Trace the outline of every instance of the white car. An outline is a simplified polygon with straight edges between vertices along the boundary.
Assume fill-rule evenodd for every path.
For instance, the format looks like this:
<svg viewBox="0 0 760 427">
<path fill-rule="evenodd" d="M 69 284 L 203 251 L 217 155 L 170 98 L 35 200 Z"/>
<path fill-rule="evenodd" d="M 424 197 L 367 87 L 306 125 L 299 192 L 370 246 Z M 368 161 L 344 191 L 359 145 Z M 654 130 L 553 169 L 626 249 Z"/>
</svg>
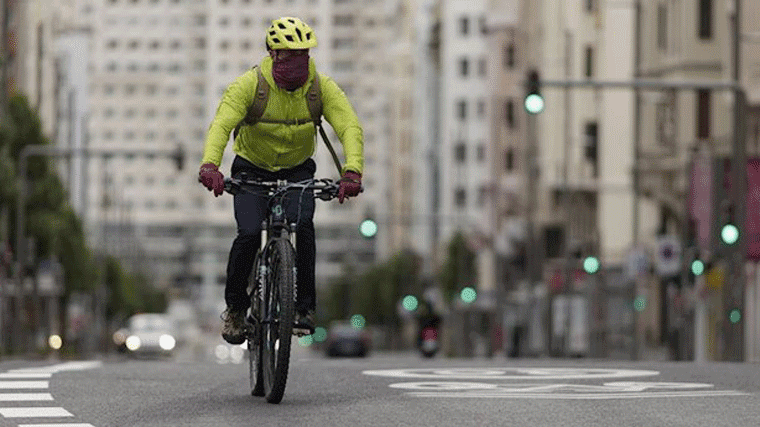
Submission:
<svg viewBox="0 0 760 427">
<path fill-rule="evenodd" d="M 137 314 L 131 317 L 128 322 L 127 329 L 128 333 L 125 342 L 125 346 L 129 354 L 136 356 L 151 356 L 156 357 L 167 356 L 171 356 L 176 346 L 176 340 L 173 335 L 172 330 L 172 324 L 166 315 L 157 313 L 145 313 L 143 314 Z"/>
</svg>

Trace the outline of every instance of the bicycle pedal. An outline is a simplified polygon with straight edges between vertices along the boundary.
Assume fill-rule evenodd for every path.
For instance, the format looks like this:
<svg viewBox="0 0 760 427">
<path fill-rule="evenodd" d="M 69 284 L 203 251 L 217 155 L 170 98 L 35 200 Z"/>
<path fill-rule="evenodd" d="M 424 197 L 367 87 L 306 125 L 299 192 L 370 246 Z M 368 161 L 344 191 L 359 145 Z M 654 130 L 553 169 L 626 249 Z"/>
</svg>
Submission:
<svg viewBox="0 0 760 427">
<path fill-rule="evenodd" d="M 310 329 L 298 328 L 297 327 L 293 329 L 293 335 L 298 336 L 296 337 L 301 337 L 305 336 L 310 335 L 313 333 Z"/>
</svg>

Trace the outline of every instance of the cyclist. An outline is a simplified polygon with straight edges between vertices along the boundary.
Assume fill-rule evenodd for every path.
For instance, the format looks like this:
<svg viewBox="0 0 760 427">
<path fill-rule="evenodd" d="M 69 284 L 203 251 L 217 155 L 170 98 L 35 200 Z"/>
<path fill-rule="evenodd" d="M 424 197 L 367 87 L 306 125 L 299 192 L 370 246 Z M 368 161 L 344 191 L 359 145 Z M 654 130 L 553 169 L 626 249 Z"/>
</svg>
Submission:
<svg viewBox="0 0 760 427">
<path fill-rule="evenodd" d="M 265 38 L 268 54 L 258 66 L 269 87 L 268 102 L 260 121 L 253 125 L 241 127 L 235 136 L 233 150 L 235 155 L 230 174 L 237 179 L 244 172 L 251 178 L 297 181 L 313 178 L 317 166 L 312 158 L 315 150 L 316 130 L 307 105 L 306 94 L 314 78 L 319 78 L 324 117 L 334 129 L 344 147 L 345 161 L 339 183 L 339 201 L 359 195 L 363 166 L 363 131 L 352 105 L 334 80 L 316 71 L 314 61 L 309 56 L 309 49 L 318 45 L 313 30 L 298 18 L 283 17 L 272 21 Z M 234 196 L 234 208 L 238 232 L 230 250 L 225 291 L 226 310 L 222 314 L 224 339 L 231 344 L 241 344 L 245 339 L 244 314 L 250 304 L 246 289 L 255 254 L 260 245 L 261 227 L 268 201 L 262 196 L 241 192 Z M 253 69 L 239 77 L 226 88 L 208 132 L 199 174 L 201 183 L 217 196 L 223 194 L 223 176 L 219 169 L 230 134 L 246 115 L 256 93 L 257 71 Z M 284 206 L 288 220 L 297 222 L 296 262 L 297 280 L 296 326 L 313 331 L 316 304 L 315 285 L 315 234 L 313 220 L 315 203 L 311 193 L 296 191 L 286 196 Z"/>
</svg>

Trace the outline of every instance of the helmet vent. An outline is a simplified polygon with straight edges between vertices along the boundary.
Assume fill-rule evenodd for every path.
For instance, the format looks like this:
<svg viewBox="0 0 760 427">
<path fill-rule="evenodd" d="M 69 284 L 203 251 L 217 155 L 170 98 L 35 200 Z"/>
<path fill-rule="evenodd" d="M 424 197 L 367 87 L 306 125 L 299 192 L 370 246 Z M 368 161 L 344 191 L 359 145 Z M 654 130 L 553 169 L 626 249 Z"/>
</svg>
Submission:
<svg viewBox="0 0 760 427">
<path fill-rule="evenodd" d="M 294 41 L 294 38 L 290 35 L 285 35 L 286 40 L 292 42 Z"/>
<path fill-rule="evenodd" d="M 272 38 L 272 41 L 275 43 L 280 43 L 280 40 L 277 38 Z"/>
<path fill-rule="evenodd" d="M 289 22 L 293 24 L 296 24 L 295 20 L 291 18 L 292 19 L 288 19 Z"/>
<path fill-rule="evenodd" d="M 286 27 L 283 23 L 279 22 L 281 23 L 278 23 L 278 27 L 281 29 L 286 29 Z"/>
<path fill-rule="evenodd" d="M 268 33 L 272 36 L 275 36 L 276 35 L 276 31 L 273 30 Z"/>
<path fill-rule="evenodd" d="M 298 28 L 295 29 L 295 30 L 298 36 L 299 40 L 303 40 L 303 36 L 301 30 Z"/>
<path fill-rule="evenodd" d="M 313 33 L 309 32 L 306 35 L 306 39 L 309 40 L 311 40 L 312 34 Z"/>
</svg>

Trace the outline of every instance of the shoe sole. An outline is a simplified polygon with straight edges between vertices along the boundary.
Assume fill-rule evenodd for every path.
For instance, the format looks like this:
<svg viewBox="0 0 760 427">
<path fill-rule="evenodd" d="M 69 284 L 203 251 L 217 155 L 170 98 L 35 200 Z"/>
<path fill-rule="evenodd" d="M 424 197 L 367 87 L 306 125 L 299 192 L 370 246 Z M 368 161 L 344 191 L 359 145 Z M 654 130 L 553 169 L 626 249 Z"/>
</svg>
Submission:
<svg viewBox="0 0 760 427">
<path fill-rule="evenodd" d="M 230 344 L 235 345 L 239 345 L 244 343 L 246 339 L 245 336 L 236 336 L 224 334 L 222 334 L 223 339 Z"/>
</svg>

